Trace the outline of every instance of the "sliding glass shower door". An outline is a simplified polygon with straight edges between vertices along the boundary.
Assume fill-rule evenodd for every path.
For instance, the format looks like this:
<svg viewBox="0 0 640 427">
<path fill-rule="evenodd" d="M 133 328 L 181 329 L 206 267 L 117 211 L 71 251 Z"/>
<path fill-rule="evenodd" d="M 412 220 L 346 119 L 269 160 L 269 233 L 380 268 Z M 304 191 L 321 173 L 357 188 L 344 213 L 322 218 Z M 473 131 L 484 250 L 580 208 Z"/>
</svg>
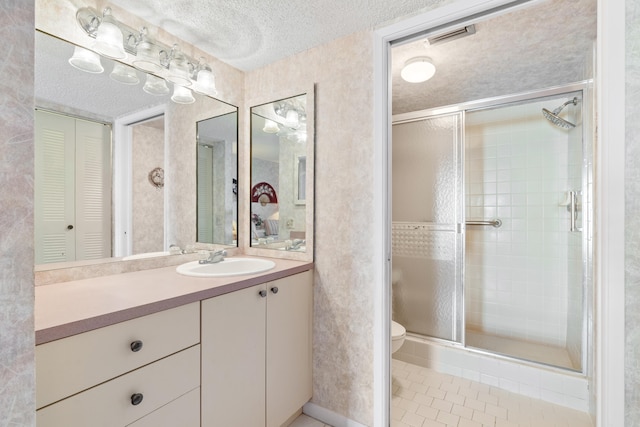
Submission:
<svg viewBox="0 0 640 427">
<path fill-rule="evenodd" d="M 392 138 L 392 283 L 393 319 L 415 335 L 457 342 L 469 348 L 579 371 L 584 369 L 587 338 L 588 298 L 591 287 L 591 187 L 592 167 L 590 139 L 582 130 L 590 127 L 583 89 L 563 92 L 555 89 L 534 94 L 508 97 L 460 106 L 456 114 L 435 115 L 429 110 L 395 117 Z"/>
<path fill-rule="evenodd" d="M 463 217 L 462 142 L 462 113 L 436 116 L 393 124 L 393 166 L 392 257 L 393 318 L 406 328 L 408 332 L 454 341 L 461 341 L 462 311 L 462 247 L 463 243 L 460 225 Z"/>
</svg>

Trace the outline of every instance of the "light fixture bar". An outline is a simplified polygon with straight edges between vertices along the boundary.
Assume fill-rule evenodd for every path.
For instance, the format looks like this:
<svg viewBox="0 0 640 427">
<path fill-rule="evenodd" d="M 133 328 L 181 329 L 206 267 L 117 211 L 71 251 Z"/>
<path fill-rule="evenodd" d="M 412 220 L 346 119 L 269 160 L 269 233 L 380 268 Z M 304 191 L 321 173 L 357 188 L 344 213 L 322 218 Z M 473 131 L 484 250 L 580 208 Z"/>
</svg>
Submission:
<svg viewBox="0 0 640 427">
<path fill-rule="evenodd" d="M 147 29 L 143 27 L 139 32 L 114 18 L 110 8 L 105 8 L 104 14 L 99 14 L 96 9 L 89 7 L 83 7 L 77 11 L 76 18 L 79 25 L 91 38 L 97 38 L 98 30 L 103 20 L 113 23 L 120 29 L 123 35 L 123 46 L 125 53 L 138 57 L 138 47 L 147 49 L 141 61 L 132 61 L 134 66 L 146 72 L 155 74 L 181 86 L 193 86 L 198 93 L 209 96 L 215 96 L 217 93 L 214 76 L 210 68 L 202 59 L 196 60 L 188 56 L 175 45 L 170 47 L 158 41 L 150 39 L 147 34 Z M 153 58 L 148 56 L 150 47 L 154 48 L 151 53 L 159 52 L 158 57 L 152 62 Z"/>
</svg>

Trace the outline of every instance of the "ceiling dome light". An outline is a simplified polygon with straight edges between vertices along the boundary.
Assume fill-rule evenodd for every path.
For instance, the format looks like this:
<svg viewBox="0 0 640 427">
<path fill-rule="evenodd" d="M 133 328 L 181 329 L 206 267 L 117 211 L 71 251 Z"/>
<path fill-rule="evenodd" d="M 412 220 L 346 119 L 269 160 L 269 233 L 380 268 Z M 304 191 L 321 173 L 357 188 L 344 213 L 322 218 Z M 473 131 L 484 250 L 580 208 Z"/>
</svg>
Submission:
<svg viewBox="0 0 640 427">
<path fill-rule="evenodd" d="M 432 63 L 430 58 L 426 57 L 416 57 L 407 61 L 401 72 L 401 77 L 406 81 L 410 83 L 420 83 L 428 80 L 433 77 L 436 71 L 435 67 Z"/>
</svg>

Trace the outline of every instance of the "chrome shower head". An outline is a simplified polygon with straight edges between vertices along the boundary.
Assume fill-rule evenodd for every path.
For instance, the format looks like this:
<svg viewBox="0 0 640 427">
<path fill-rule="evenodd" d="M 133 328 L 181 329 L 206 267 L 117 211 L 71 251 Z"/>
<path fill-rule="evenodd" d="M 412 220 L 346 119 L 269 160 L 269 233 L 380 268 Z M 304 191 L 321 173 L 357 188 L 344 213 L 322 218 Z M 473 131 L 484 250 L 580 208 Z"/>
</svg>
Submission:
<svg viewBox="0 0 640 427">
<path fill-rule="evenodd" d="M 559 107 L 552 111 L 545 108 L 541 109 L 545 118 L 555 125 L 563 128 L 568 129 L 575 127 L 576 125 L 560 117 L 559 118 L 559 114 L 566 106 L 570 104 L 577 105 L 578 99 L 579 98 L 575 97 L 573 99 L 566 102 Z"/>
</svg>

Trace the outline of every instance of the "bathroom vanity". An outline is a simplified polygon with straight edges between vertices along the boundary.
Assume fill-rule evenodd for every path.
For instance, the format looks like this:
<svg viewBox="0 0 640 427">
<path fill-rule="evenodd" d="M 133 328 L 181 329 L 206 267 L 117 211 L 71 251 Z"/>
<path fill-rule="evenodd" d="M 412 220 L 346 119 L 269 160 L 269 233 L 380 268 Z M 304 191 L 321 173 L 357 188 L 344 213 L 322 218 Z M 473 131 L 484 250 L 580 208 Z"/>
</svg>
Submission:
<svg viewBox="0 0 640 427">
<path fill-rule="evenodd" d="M 36 287 L 36 320 L 37 422 L 39 427 L 62 426 L 227 426 L 231 425 L 280 426 L 287 423 L 311 397 L 312 263 L 288 260 L 275 260 L 276 266 L 269 271 L 258 275 L 215 278 L 188 277 L 177 274 L 175 266 Z"/>
</svg>

